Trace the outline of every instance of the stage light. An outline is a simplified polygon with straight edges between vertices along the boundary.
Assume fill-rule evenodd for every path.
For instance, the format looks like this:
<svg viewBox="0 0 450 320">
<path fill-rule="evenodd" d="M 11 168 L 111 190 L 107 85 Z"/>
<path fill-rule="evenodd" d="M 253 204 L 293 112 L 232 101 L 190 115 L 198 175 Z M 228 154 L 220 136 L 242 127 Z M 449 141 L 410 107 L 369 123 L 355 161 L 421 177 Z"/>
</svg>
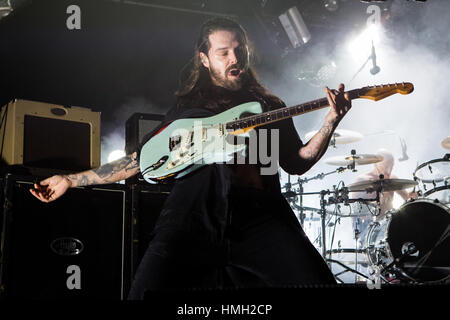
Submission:
<svg viewBox="0 0 450 320">
<path fill-rule="evenodd" d="M 279 19 L 293 47 L 296 48 L 301 46 L 307 43 L 310 39 L 311 35 L 297 7 L 293 7 L 288 10 L 279 16 Z"/>
<path fill-rule="evenodd" d="M 124 151 L 122 150 L 115 150 L 111 152 L 108 157 L 108 163 L 119 159 L 125 156 L 126 155 Z"/>
<path fill-rule="evenodd" d="M 11 4 L 9 0 L 0 0 L 0 19 L 6 16 L 13 10 Z"/>
<path fill-rule="evenodd" d="M 372 49 L 372 44 L 376 46 L 380 43 L 381 36 L 382 32 L 382 27 L 378 24 L 372 24 L 364 30 L 361 34 L 351 41 L 348 45 L 348 49 L 354 58 L 358 61 L 364 61 L 369 56 Z"/>
<path fill-rule="evenodd" d="M 337 0 L 324 0 L 324 7 L 329 11 L 333 12 L 337 10 L 339 6 Z"/>
</svg>

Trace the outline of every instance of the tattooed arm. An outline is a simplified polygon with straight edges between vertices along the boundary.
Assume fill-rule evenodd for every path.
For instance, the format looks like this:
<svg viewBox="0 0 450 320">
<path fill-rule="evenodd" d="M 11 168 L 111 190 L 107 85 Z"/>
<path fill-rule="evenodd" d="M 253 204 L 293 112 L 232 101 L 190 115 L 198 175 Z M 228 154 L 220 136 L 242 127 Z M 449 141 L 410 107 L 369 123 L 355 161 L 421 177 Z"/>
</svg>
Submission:
<svg viewBox="0 0 450 320">
<path fill-rule="evenodd" d="M 110 163 L 108 163 L 98 168 L 74 174 L 66 175 L 56 175 L 42 181 L 38 184 L 34 184 L 34 189 L 30 189 L 30 191 L 35 197 L 44 202 L 49 202 L 55 200 L 61 196 L 71 187 L 77 187 L 81 186 L 105 184 L 117 182 L 128 178 L 138 173 L 139 171 L 139 166 L 137 158 L 137 152 Z"/>
<path fill-rule="evenodd" d="M 137 159 L 137 154 L 136 152 L 132 154 L 102 166 L 98 168 L 75 174 L 68 175 L 63 177 L 69 180 L 71 188 L 80 186 L 104 184 L 112 183 L 124 180 L 138 173 L 139 171 L 139 167 Z"/>
<path fill-rule="evenodd" d="M 309 140 L 307 144 L 302 147 L 299 151 L 300 158 L 304 164 L 305 172 L 309 170 L 314 164 L 318 162 L 325 153 L 327 149 L 333 133 L 337 126 L 337 122 L 333 122 L 326 118 L 325 122 L 318 132 Z"/>
<path fill-rule="evenodd" d="M 326 116 L 324 123 L 320 130 L 304 145 L 300 149 L 297 154 L 294 154 L 289 160 L 289 169 L 288 173 L 301 175 L 310 169 L 314 164 L 318 162 L 325 153 L 327 149 L 333 133 L 339 123 L 351 107 L 351 101 L 347 94 L 344 94 L 344 85 L 340 84 L 338 92 L 325 88 L 327 98 L 330 106 L 330 110 Z"/>
<path fill-rule="evenodd" d="M 327 94 L 328 102 L 330 106 L 330 110 L 326 116 L 324 124 L 318 132 L 309 140 L 307 144 L 300 149 L 299 154 L 300 158 L 306 162 L 308 170 L 323 156 L 327 149 L 333 133 L 341 120 L 350 109 L 351 107 L 351 101 L 348 95 L 344 93 L 344 85 L 340 84 L 338 92 L 333 91 L 326 87 L 325 90 Z"/>
</svg>

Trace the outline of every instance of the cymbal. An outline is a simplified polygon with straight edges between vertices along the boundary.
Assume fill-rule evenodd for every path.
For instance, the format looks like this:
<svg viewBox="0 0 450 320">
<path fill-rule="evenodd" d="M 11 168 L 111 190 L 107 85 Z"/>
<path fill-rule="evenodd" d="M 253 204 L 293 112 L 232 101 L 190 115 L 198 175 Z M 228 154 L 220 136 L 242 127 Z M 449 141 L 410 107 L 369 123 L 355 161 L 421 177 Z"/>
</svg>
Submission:
<svg viewBox="0 0 450 320">
<path fill-rule="evenodd" d="M 336 129 L 334 133 L 333 132 L 332 140 L 333 140 L 335 144 L 346 144 L 359 141 L 363 138 L 363 135 L 358 132 L 349 130 L 341 129 Z M 306 140 L 310 140 L 318 131 L 311 131 L 306 134 L 305 137 Z"/>
<path fill-rule="evenodd" d="M 354 154 L 356 155 L 344 156 L 338 156 L 329 158 L 325 160 L 325 163 L 332 165 L 342 166 L 346 166 L 351 165 L 354 160 L 355 165 L 362 165 L 371 164 L 383 161 L 384 157 L 380 155 L 370 154 Z"/>
<path fill-rule="evenodd" d="M 446 149 L 450 150 L 450 136 L 446 138 L 441 142 L 442 147 Z"/>
<path fill-rule="evenodd" d="M 367 192 L 373 192 L 381 188 L 381 192 L 389 191 L 393 191 L 405 189 L 413 187 L 418 185 L 417 181 L 412 180 L 402 179 L 382 179 L 378 180 L 371 180 L 358 182 L 348 185 L 347 187 L 349 191 L 357 191 L 364 190 Z"/>
</svg>

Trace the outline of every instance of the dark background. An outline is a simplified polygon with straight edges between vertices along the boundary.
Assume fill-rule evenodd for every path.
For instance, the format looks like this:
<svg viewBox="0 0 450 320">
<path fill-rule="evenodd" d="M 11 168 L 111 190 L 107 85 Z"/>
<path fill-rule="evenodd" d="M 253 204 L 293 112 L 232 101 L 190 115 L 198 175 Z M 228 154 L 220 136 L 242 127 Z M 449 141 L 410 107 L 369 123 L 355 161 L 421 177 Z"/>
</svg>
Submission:
<svg viewBox="0 0 450 320">
<path fill-rule="evenodd" d="M 220 15 L 230 16 L 242 24 L 247 30 L 256 50 L 255 65 L 263 74 L 278 78 L 281 66 L 303 59 L 307 65 L 312 62 L 309 49 L 319 43 L 326 43 L 331 52 L 343 33 L 365 25 L 367 4 L 356 1 L 341 1 L 339 9 L 333 12 L 326 10 L 322 1 L 303 1 L 285 0 L 269 1 L 247 0 L 207 1 L 193 0 L 139 1 L 135 2 L 98 0 L 80 1 L 49 0 L 29 1 L 18 1 L 14 11 L 0 21 L 0 106 L 14 98 L 20 98 L 54 103 L 69 106 L 83 106 L 102 112 L 102 134 L 106 134 L 124 123 L 134 111 L 146 112 L 151 105 L 151 112 L 163 113 L 175 103 L 173 94 L 177 87 L 184 67 L 188 66 L 201 25 L 206 19 Z M 294 5 L 298 7 L 312 35 L 311 41 L 304 47 L 294 50 L 290 45 L 278 19 L 279 15 Z M 81 30 L 68 30 L 66 26 L 67 6 L 75 4 L 81 8 Z M 390 8 L 391 2 L 384 4 L 376 3 L 383 8 Z M 407 19 L 414 20 L 414 12 L 410 12 Z M 125 105 L 130 107 L 123 112 L 118 110 Z M 299 81 L 292 77 L 286 81 Z"/>
</svg>

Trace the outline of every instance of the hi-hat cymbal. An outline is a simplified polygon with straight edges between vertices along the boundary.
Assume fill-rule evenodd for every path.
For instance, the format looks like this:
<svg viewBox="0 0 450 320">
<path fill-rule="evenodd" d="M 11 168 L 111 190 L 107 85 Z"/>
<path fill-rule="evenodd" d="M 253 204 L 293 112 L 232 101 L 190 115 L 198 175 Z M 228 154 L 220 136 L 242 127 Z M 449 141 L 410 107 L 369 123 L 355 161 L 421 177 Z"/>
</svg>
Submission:
<svg viewBox="0 0 450 320">
<path fill-rule="evenodd" d="M 357 165 L 362 165 L 371 164 L 383 161 L 384 157 L 380 155 L 370 154 L 354 154 L 356 155 L 344 156 L 338 156 L 329 158 L 325 160 L 325 163 L 332 165 L 343 166 L 347 166 L 353 164 L 353 162 Z"/>
<path fill-rule="evenodd" d="M 349 191 L 359 191 L 364 190 L 367 192 L 373 192 L 380 189 L 381 192 L 391 191 L 395 191 L 409 188 L 419 185 L 416 181 L 412 180 L 402 179 L 381 179 L 379 180 L 371 180 L 358 182 L 348 185 L 347 187 Z"/>
<path fill-rule="evenodd" d="M 442 147 L 446 149 L 450 150 L 450 136 L 446 138 L 441 142 Z"/>
<path fill-rule="evenodd" d="M 346 144 L 359 141 L 363 138 L 363 135 L 355 131 L 353 131 L 342 129 L 336 129 L 334 133 L 333 134 L 331 143 L 338 144 Z M 306 134 L 305 137 L 306 140 L 310 140 L 318 131 L 311 131 Z"/>
</svg>

